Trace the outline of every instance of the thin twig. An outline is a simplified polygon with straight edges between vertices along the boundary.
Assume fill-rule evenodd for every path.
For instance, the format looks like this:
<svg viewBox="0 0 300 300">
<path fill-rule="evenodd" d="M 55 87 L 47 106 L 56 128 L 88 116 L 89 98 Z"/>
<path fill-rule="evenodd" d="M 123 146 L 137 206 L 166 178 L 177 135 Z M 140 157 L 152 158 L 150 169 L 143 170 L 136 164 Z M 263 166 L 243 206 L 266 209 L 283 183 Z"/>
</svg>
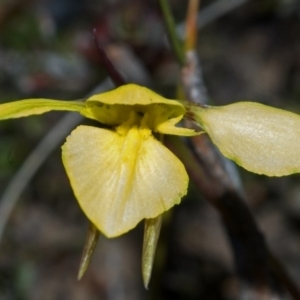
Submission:
<svg viewBox="0 0 300 300">
<path fill-rule="evenodd" d="M 199 29 L 211 23 L 226 14 L 230 12 L 236 8 L 249 1 L 250 0 L 218 0 L 209 5 L 201 10 L 198 15 L 197 20 L 197 28 Z M 186 29 L 186 24 L 185 22 L 178 25 L 177 24 L 176 31 L 178 36 L 180 40 L 184 40 L 185 39 Z"/>
<path fill-rule="evenodd" d="M 197 36 L 198 31 L 197 30 L 197 21 L 198 13 L 197 13 L 200 6 L 200 0 L 190 0 L 189 2 L 187 15 L 186 20 L 186 30 L 185 47 L 185 51 L 187 52 L 196 48 Z"/>
<path fill-rule="evenodd" d="M 97 31 L 94 27 L 93 32 L 93 36 L 96 47 L 98 50 L 104 67 L 108 73 L 108 75 L 111 79 L 114 82 L 115 86 L 120 86 L 126 84 L 126 81 L 121 74 L 115 67 L 111 60 L 108 57 L 106 52 L 100 44 L 99 40 L 97 38 Z"/>
</svg>

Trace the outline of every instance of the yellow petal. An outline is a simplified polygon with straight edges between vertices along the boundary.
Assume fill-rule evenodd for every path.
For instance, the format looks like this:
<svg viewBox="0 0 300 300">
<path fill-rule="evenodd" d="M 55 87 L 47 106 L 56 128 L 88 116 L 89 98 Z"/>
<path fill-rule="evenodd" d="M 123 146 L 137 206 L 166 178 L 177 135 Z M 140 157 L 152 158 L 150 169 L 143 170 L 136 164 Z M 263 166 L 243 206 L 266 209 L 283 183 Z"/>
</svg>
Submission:
<svg viewBox="0 0 300 300">
<path fill-rule="evenodd" d="M 215 144 L 226 157 L 233 160 L 238 164 L 248 170 L 255 173 L 271 176 L 279 176 L 288 175 L 293 173 L 300 172 L 300 116 L 290 112 L 253 102 L 241 102 L 221 107 L 213 107 L 203 108 L 195 107 L 191 112 L 195 114 L 194 118 L 207 133 Z"/>
<path fill-rule="evenodd" d="M 70 135 L 63 147 L 63 162 L 76 197 L 82 209 L 93 224 L 107 237 L 116 237 L 128 231 L 134 227 L 143 219 L 155 218 L 174 205 L 178 204 L 187 191 L 188 179 L 184 166 L 171 152 L 152 136 L 149 130 L 140 130 L 135 127 L 131 128 L 125 136 L 110 130 L 86 126 L 79 126 Z"/>
<path fill-rule="evenodd" d="M 75 111 L 80 112 L 85 107 L 85 103 L 76 101 L 67 101 L 44 99 L 28 99 L 24 100 L 21 100 L 3 104 L 0 105 L 0 120 L 8 119 L 13 118 L 25 117 L 31 115 L 36 115 L 45 113 L 53 110 L 60 111 Z"/>
</svg>

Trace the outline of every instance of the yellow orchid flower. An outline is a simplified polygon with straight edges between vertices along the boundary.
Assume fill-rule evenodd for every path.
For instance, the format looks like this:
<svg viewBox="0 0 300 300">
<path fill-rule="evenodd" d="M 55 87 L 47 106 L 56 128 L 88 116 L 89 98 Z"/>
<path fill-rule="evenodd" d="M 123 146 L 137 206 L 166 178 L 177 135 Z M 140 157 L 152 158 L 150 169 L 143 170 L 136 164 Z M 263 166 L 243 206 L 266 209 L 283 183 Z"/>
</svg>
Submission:
<svg viewBox="0 0 300 300">
<path fill-rule="evenodd" d="M 175 100 L 166 99 L 146 88 L 132 84 L 128 84 L 111 91 L 88 98 L 85 102 L 42 99 L 27 99 L 0 105 L 0 120 L 22 117 L 57 110 L 73 111 L 78 112 L 88 118 L 96 120 L 110 128 L 101 128 L 89 126 L 79 126 L 70 134 L 62 148 L 63 163 L 78 202 L 91 224 L 79 272 L 78 278 L 81 278 L 87 267 L 100 232 L 109 237 L 117 237 L 135 227 L 141 220 L 146 219 L 142 263 L 144 284 L 147 288 L 150 279 L 154 256 L 161 225 L 161 214 L 180 202 L 187 192 L 188 176 L 181 161 L 154 136 L 158 134 L 171 134 L 183 136 L 192 136 L 200 133 L 193 130 L 174 126 L 186 115 L 199 125 L 207 134 L 224 155 L 251 172 L 273 176 L 281 176 L 300 172 L 300 116 L 293 113 L 252 102 L 241 102 L 219 107 L 203 106 L 191 103 L 181 103 Z"/>
<path fill-rule="evenodd" d="M 42 99 L 30 99 L 17 101 L 0 105 L 0 120 L 29 116 L 35 114 L 40 114 L 54 110 L 76 111 L 87 117 L 109 126 L 109 129 L 89 126 L 78 126 L 70 135 L 62 148 L 63 163 L 78 202 L 87 217 L 101 233 L 108 237 L 117 237 L 135 227 L 141 220 L 155 218 L 180 202 L 182 197 L 187 193 L 188 176 L 184 167 L 180 160 L 159 141 L 154 137 L 153 133 L 189 136 L 197 134 L 193 129 L 180 128 L 175 126 L 185 114 L 185 107 L 177 101 L 166 99 L 146 88 L 132 84 L 128 84 L 111 91 L 88 98 L 85 102 Z"/>
</svg>

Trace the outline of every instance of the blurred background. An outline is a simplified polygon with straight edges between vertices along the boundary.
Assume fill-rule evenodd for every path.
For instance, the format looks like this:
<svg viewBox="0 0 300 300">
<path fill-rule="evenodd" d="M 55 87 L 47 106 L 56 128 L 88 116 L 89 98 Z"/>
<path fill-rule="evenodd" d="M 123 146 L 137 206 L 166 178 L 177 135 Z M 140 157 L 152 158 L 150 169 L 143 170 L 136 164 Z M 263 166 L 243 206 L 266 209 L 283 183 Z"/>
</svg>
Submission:
<svg viewBox="0 0 300 300">
<path fill-rule="evenodd" d="M 245 293 L 240 297 L 244 282 L 237 276 L 231 245 L 219 214 L 199 193 L 191 181 L 189 195 L 165 217 L 149 290 L 144 290 L 140 267 L 143 231 L 142 224 L 129 233 L 119 238 L 109 240 L 101 236 L 88 270 L 80 283 L 76 278 L 88 224 L 73 195 L 61 161 L 60 145 L 64 142 L 59 130 L 53 132 L 54 149 L 22 193 L 5 225 L 0 247 L 0 300 L 120 299 L 203 299 L 208 300 L 259 299 Z M 180 69 L 175 57 L 167 41 L 163 19 L 158 1 L 124 0 L 85 1 L 81 0 L 0 0 L 0 103 L 25 98 L 83 99 L 95 89 L 100 90 L 107 85 L 107 75 L 93 40 L 93 28 L 97 30 L 96 36 L 111 59 L 128 80 L 150 86 L 165 96 L 175 98 Z M 209 98 L 216 106 L 243 100 L 252 100 L 300 113 L 300 0 L 251 0 L 247 1 L 203 0 L 201 6 L 203 25 L 199 33 L 197 50 L 200 57 L 203 75 Z M 280 178 L 269 178 L 249 173 L 239 168 L 247 202 L 269 246 L 281 261 L 296 284 L 300 287 L 300 176 L 296 175 Z M 66 115 L 56 112 L 40 116 L 0 122 L 0 196 L 14 178 L 22 164 L 43 139 Z M 187 1 L 169 0 L 180 33 L 185 20 Z M 66 137 L 78 123 L 93 124 L 87 120 L 75 119 L 63 127 Z M 291 299 L 283 290 L 281 296 L 273 299 Z M 215 2 L 222 2 L 228 9 L 223 11 Z M 39 159 L 34 153 L 31 164 Z"/>
</svg>

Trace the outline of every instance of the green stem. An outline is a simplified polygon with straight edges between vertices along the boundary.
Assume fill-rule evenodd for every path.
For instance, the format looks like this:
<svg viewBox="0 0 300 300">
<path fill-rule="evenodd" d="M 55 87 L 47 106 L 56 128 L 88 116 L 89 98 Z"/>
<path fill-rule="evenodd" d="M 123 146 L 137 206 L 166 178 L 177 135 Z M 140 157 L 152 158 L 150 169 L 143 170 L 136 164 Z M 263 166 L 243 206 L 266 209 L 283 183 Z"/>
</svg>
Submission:
<svg viewBox="0 0 300 300">
<path fill-rule="evenodd" d="M 183 48 L 180 43 L 175 29 L 176 28 L 175 24 L 168 1 L 169 0 L 159 0 L 159 1 L 164 18 L 165 23 L 167 28 L 167 33 L 173 49 L 177 58 L 178 62 L 182 65 L 184 64 L 185 60 Z"/>
</svg>

